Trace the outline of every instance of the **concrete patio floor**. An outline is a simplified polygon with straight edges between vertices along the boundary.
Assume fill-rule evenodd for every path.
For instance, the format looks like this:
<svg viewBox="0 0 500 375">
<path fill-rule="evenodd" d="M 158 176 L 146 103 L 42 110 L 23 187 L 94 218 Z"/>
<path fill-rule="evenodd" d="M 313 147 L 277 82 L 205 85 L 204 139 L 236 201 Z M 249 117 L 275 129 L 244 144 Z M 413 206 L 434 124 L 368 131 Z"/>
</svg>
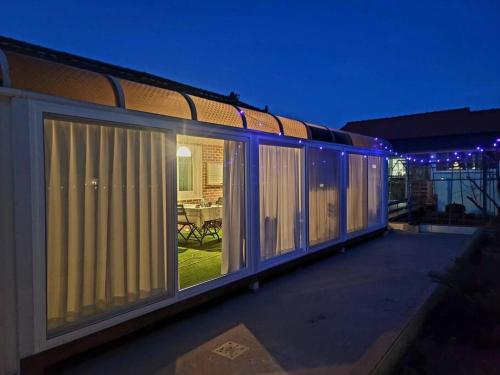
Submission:
<svg viewBox="0 0 500 375">
<path fill-rule="evenodd" d="M 248 291 L 170 322 L 156 325 L 154 329 L 128 338 L 74 360 L 59 370 L 69 374 L 98 373 L 143 374 L 258 374 L 281 373 L 304 374 L 329 374 L 364 373 L 370 357 L 381 355 L 380 346 L 397 332 L 425 300 L 434 286 L 427 275 L 430 270 L 444 270 L 461 251 L 469 236 L 444 234 L 414 234 L 399 232 L 392 232 L 387 235 L 354 247 L 343 253 L 332 256 L 261 285 L 257 292 Z M 233 360 L 213 351 L 227 341 L 242 345 L 229 350 L 226 355 L 237 355 Z"/>
</svg>

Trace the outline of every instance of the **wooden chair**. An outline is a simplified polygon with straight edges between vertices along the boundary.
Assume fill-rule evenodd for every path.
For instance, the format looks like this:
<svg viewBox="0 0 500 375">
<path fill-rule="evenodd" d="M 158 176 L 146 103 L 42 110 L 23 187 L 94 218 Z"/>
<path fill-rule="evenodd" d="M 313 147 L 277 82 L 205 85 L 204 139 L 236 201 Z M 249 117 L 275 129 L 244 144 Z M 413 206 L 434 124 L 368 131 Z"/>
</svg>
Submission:
<svg viewBox="0 0 500 375">
<path fill-rule="evenodd" d="M 190 222 L 186 212 L 183 204 L 178 204 L 177 207 L 178 232 L 178 233 L 186 243 L 192 236 L 201 244 L 202 244 L 203 235 L 198 227 L 194 223 Z M 184 232 L 187 229 L 188 232 L 186 236 Z"/>
</svg>

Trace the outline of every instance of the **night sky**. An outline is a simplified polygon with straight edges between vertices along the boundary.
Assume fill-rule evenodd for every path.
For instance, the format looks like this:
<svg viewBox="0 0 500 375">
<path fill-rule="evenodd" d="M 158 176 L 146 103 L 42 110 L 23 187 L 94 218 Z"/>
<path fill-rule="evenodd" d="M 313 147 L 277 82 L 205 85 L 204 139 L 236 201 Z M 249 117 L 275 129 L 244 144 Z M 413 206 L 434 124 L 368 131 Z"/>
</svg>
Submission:
<svg viewBox="0 0 500 375">
<path fill-rule="evenodd" d="M 347 121 L 463 107 L 478 109 L 500 107 L 500 1 L 386 1 L 374 2 L 352 1 L 109 1 L 44 1 L 3 0 L 1 8 L 0 34 L 29 42 L 144 71 L 224 94 L 235 90 L 243 101 L 261 107 L 267 104 L 271 112 L 333 127 L 340 127 Z"/>
</svg>

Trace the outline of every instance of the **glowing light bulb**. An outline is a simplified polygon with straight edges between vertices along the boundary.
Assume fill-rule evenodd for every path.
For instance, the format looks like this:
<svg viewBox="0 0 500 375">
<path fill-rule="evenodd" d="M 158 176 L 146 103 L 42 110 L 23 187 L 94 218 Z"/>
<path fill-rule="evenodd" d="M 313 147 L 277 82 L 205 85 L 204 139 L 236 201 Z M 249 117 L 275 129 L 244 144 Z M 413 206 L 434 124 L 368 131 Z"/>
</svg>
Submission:
<svg viewBox="0 0 500 375">
<path fill-rule="evenodd" d="M 191 151 L 188 147 L 184 146 L 180 146 L 177 150 L 177 157 L 191 157 L 192 155 Z"/>
</svg>

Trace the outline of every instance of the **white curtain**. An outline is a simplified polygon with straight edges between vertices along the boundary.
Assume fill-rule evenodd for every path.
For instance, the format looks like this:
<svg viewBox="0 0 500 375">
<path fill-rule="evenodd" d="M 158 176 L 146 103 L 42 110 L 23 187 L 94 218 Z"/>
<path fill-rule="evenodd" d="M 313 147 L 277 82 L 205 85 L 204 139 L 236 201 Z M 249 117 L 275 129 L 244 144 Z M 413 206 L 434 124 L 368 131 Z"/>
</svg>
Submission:
<svg viewBox="0 0 500 375">
<path fill-rule="evenodd" d="M 166 188 L 167 184 L 166 139 L 165 133 L 61 121 L 45 120 L 46 209 L 47 225 L 47 315 L 49 329 L 119 306 L 134 302 L 166 290 Z"/>
<path fill-rule="evenodd" d="M 382 174 L 382 166 L 381 157 L 373 156 L 368 156 L 368 226 L 378 224 L 381 222 L 381 214 Z"/>
<path fill-rule="evenodd" d="M 319 148 L 309 148 L 308 153 L 309 177 L 309 241 L 311 245 L 338 238 L 339 234 L 339 152 L 331 150 L 322 150 Z"/>
<path fill-rule="evenodd" d="M 178 191 L 194 191 L 193 184 L 193 160 L 192 156 L 177 156 L 178 180 Z"/>
<path fill-rule="evenodd" d="M 245 265 L 245 197 L 245 169 L 244 162 L 245 158 L 244 145 L 242 142 L 224 140 L 223 181 L 223 220 L 222 227 L 223 231 L 222 240 L 221 274 L 225 274 L 239 270 Z"/>
<path fill-rule="evenodd" d="M 366 158 L 358 154 L 348 154 L 348 167 L 347 206 L 347 232 L 355 232 L 366 228 L 367 222 L 367 167 Z"/>
<path fill-rule="evenodd" d="M 302 179 L 301 174 L 301 149 L 295 148 L 266 145 L 259 145 L 260 215 L 260 243 L 261 259 L 267 259 L 293 250 L 302 247 L 302 225 L 301 200 Z"/>
</svg>

